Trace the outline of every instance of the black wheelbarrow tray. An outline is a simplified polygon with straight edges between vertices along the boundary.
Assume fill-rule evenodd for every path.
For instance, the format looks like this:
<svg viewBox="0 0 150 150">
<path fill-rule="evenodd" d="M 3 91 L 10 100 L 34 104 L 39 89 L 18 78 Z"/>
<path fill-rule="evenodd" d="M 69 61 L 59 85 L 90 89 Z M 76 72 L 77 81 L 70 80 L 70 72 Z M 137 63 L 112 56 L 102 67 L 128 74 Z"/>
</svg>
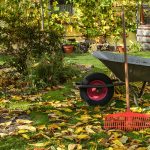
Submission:
<svg viewBox="0 0 150 150">
<path fill-rule="evenodd" d="M 106 52 L 95 51 L 94 53 L 93 51 L 93 56 L 97 58 L 108 68 L 113 72 L 118 79 L 119 80 L 112 80 L 106 75 L 102 73 L 94 73 L 89 75 L 84 78 L 82 82 L 75 84 L 79 87 L 80 91 L 80 94 L 81 98 L 85 100 L 89 105 L 102 105 L 102 106 L 106 104 L 110 101 L 113 96 L 114 92 L 114 86 L 117 86 L 124 85 L 125 76 L 124 65 L 124 56 L 125 55 L 111 52 Z M 136 56 L 128 56 L 128 63 L 129 81 L 132 82 L 143 82 L 140 93 L 139 92 L 139 97 L 141 96 L 144 90 L 144 88 L 147 82 L 150 82 L 150 59 L 148 58 L 143 58 Z"/>
</svg>

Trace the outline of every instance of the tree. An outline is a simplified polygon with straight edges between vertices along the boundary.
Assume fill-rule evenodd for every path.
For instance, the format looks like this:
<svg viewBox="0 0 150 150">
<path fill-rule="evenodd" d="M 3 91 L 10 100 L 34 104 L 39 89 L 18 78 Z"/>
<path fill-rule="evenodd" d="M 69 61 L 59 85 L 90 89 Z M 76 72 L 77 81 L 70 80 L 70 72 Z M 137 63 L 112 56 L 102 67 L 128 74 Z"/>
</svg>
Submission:
<svg viewBox="0 0 150 150">
<path fill-rule="evenodd" d="M 51 13 L 51 10 L 49 10 L 49 2 L 41 0 L 40 1 L 34 0 L 35 1 L 25 0 L 7 0 L 4 4 L 0 6 L 0 21 L 3 25 L 0 24 L 0 43 L 7 54 L 12 54 L 11 66 L 15 67 L 19 73 L 31 79 L 33 83 L 37 85 L 50 83 L 52 85 L 57 84 L 63 81 L 67 80 L 68 75 L 65 74 L 65 70 L 66 66 L 64 66 L 63 61 L 63 54 L 61 48 L 62 36 L 64 33 L 64 27 L 61 23 L 57 23 L 56 20 L 62 17 L 62 13 Z"/>
<path fill-rule="evenodd" d="M 115 35 L 120 35 L 122 31 L 122 25 L 121 16 L 122 6 L 124 6 L 126 15 L 125 17 L 126 21 L 126 25 L 127 31 L 133 31 L 133 33 L 136 29 L 136 19 L 137 3 L 141 4 L 141 1 L 133 0 L 108 0 L 89 0 L 91 1 L 83 0 L 71 0 L 73 1 L 76 8 L 80 10 L 80 15 L 79 19 L 80 27 L 80 31 L 85 35 L 89 37 L 102 35 L 106 37 L 106 36 Z"/>
</svg>

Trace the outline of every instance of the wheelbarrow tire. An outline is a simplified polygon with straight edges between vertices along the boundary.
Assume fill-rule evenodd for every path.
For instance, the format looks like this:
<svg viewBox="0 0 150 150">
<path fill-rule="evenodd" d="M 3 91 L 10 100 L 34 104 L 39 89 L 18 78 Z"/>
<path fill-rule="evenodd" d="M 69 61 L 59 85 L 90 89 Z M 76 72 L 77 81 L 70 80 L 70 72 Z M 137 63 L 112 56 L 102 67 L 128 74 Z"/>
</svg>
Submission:
<svg viewBox="0 0 150 150">
<path fill-rule="evenodd" d="M 111 87 L 95 88 L 80 88 L 80 95 L 82 99 L 86 101 L 89 105 L 99 105 L 103 106 L 109 103 L 109 102 L 113 96 L 114 92 L 114 86 L 109 86 Z M 85 77 L 82 83 L 84 85 L 101 85 L 105 86 L 109 84 L 109 85 L 113 85 L 112 81 L 109 77 L 102 73 L 93 73 L 95 74 L 91 74 Z"/>
</svg>

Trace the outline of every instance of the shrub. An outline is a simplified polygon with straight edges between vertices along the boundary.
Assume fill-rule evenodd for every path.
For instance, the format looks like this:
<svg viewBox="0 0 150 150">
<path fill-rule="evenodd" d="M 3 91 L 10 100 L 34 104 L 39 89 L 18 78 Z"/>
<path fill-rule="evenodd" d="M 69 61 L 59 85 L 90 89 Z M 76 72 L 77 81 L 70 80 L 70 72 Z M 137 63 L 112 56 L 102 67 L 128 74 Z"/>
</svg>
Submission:
<svg viewBox="0 0 150 150">
<path fill-rule="evenodd" d="M 57 55 L 62 55 L 62 53 L 54 53 L 50 55 L 51 54 L 45 53 L 47 54 L 43 54 L 43 56 L 38 60 L 35 62 L 34 60 L 34 66 L 32 62 L 30 62 L 31 69 L 30 67 L 29 72 L 29 79 L 33 82 L 31 83 L 35 86 L 42 87 L 40 86 L 53 85 L 62 84 L 68 80 L 73 78 L 73 77 L 78 75 L 80 71 L 74 68 L 70 65 L 69 66 L 62 63 L 62 60 L 61 56 L 57 57 L 59 56 Z"/>
<path fill-rule="evenodd" d="M 66 71 L 66 67 L 63 63 L 63 54 L 61 48 L 61 43 L 62 39 L 61 38 L 64 33 L 63 27 L 61 24 L 57 24 L 52 18 L 50 19 L 50 13 L 46 12 L 49 16 L 45 16 L 44 20 L 46 25 L 44 30 L 41 30 L 41 16 L 40 11 L 41 4 L 35 1 L 28 1 L 30 0 L 24 1 L 8 0 L 2 5 L 0 5 L 0 15 L 1 13 L 0 21 L 3 25 L 0 24 L 0 43 L 1 47 L 5 48 L 5 52 L 13 56 L 10 62 L 11 66 L 16 68 L 16 69 L 20 74 L 25 75 L 28 79 L 32 80 L 33 85 L 45 85 L 49 83 L 53 85 L 57 84 L 63 81 L 66 81 L 70 74 Z M 57 18 L 59 17 L 57 13 Z"/>
</svg>

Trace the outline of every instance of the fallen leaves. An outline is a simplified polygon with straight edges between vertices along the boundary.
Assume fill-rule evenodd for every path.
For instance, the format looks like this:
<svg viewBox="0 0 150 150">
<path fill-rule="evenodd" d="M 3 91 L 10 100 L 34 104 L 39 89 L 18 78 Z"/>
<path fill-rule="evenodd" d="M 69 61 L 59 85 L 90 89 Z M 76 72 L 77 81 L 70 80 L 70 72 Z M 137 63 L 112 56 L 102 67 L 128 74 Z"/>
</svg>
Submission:
<svg viewBox="0 0 150 150">
<path fill-rule="evenodd" d="M 119 140 L 122 144 L 126 144 L 129 138 L 128 137 L 123 135 Z"/>
<path fill-rule="evenodd" d="M 19 124 L 30 124 L 34 122 L 30 120 L 21 119 L 18 119 L 15 121 Z"/>
<path fill-rule="evenodd" d="M 46 141 L 48 142 L 43 142 L 42 144 L 42 142 L 40 143 L 28 144 L 35 147 L 44 147 L 50 144 L 52 142 L 50 141 Z"/>
<path fill-rule="evenodd" d="M 48 125 L 48 130 L 53 131 L 57 129 L 59 129 L 60 131 L 61 127 L 59 125 L 55 124 L 52 124 Z"/>
<path fill-rule="evenodd" d="M 82 150 L 82 145 L 78 144 L 69 144 L 68 146 L 68 150 Z"/>
<path fill-rule="evenodd" d="M 27 141 L 28 141 L 29 146 L 34 147 L 34 149 L 39 149 L 46 150 L 47 148 L 53 150 L 66 150 L 64 149 L 73 150 L 91 149 L 122 150 L 149 150 L 150 138 L 150 130 L 148 129 L 141 131 L 133 131 L 131 135 L 127 133 L 120 130 L 111 130 L 107 131 L 103 129 L 103 117 L 106 113 L 117 112 L 123 111 L 125 109 L 122 106 L 124 105 L 123 101 L 118 100 L 122 107 L 116 107 L 118 104 L 118 101 L 114 101 L 107 107 L 99 107 L 101 106 L 91 107 L 87 106 L 79 97 L 78 98 L 79 94 L 75 89 L 71 90 L 76 93 L 76 96 L 69 95 L 67 100 L 67 98 L 61 101 L 54 99 L 53 100 L 51 95 L 47 96 L 48 101 L 42 101 L 42 93 L 27 96 L 25 95 L 15 95 L 11 97 L 19 106 L 22 100 L 27 101 L 32 107 L 28 107 L 26 110 L 26 116 L 21 117 L 17 114 L 21 114 L 24 112 L 15 107 L 14 111 L 12 116 L 12 112 L 6 109 L 7 111 L 0 109 L 1 114 L 3 114 L 0 119 L 3 120 L 0 124 L 0 137 L 4 138 L 5 136 L 12 135 L 18 135 Z M 28 118 L 30 114 L 34 109 L 42 113 L 46 116 L 48 121 L 39 123 Z M 144 110 L 147 114 L 150 108 L 143 109 L 135 107 L 131 107 L 134 112 L 140 112 Z M 0 104 L 12 104 L 10 100 L 5 100 L 3 97 L 0 101 Z M 149 106 L 145 102 L 143 106 Z M 36 119 L 42 120 L 41 116 Z M 46 90 L 51 90 L 50 88 Z M 10 115 L 5 115 L 7 113 Z"/>
<path fill-rule="evenodd" d="M 86 140 L 90 139 L 90 136 L 86 134 L 79 134 L 81 135 L 76 135 L 75 138 L 77 140 Z"/>
<path fill-rule="evenodd" d="M 95 134 L 96 132 L 91 128 L 94 126 L 91 125 L 87 125 L 85 128 L 86 132 L 89 134 Z"/>
<path fill-rule="evenodd" d="M 34 126 L 28 125 L 20 125 L 16 127 L 20 130 L 17 132 L 22 131 L 23 131 L 26 130 L 24 131 L 36 132 L 36 128 Z"/>
</svg>

